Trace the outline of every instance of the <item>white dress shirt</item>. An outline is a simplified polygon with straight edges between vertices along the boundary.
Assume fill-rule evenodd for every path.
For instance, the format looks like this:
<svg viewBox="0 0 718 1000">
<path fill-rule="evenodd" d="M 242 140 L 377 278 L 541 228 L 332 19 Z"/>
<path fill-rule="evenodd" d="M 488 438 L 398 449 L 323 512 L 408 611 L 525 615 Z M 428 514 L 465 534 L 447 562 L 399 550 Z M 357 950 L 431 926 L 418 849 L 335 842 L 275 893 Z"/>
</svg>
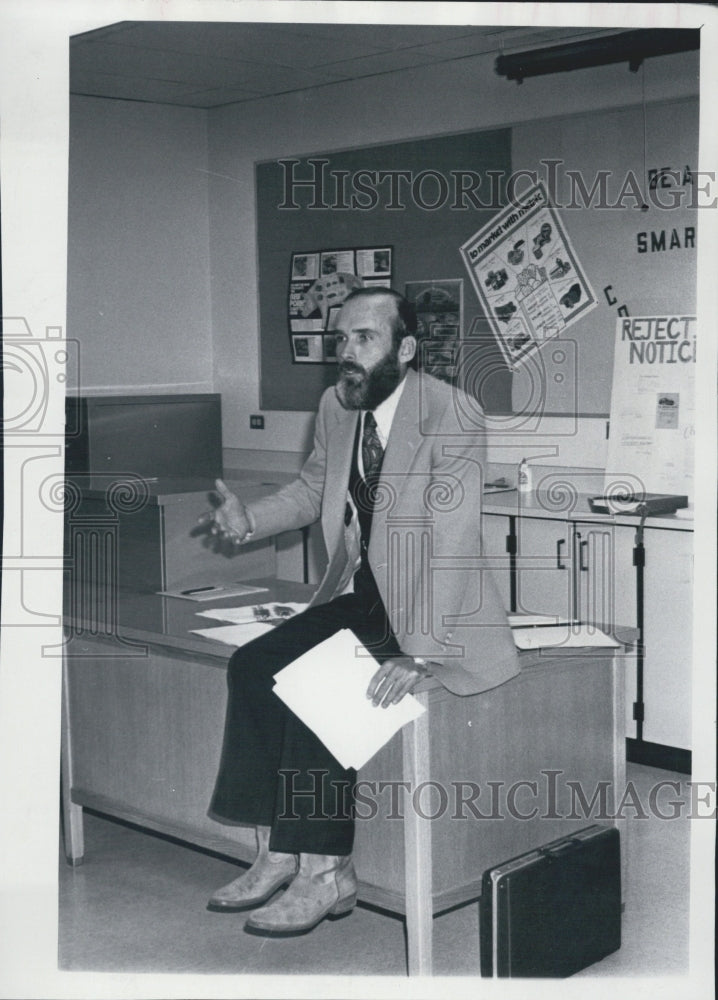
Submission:
<svg viewBox="0 0 718 1000">
<path fill-rule="evenodd" d="M 395 413 L 405 385 L 405 379 L 402 379 L 398 386 L 383 402 L 379 404 L 373 412 L 377 427 L 378 436 L 383 449 L 386 449 Z M 364 476 L 362 450 L 361 445 L 358 450 L 358 463 L 360 475 Z M 363 437 L 364 422 L 367 411 L 361 411 L 360 426 L 360 443 Z"/>
</svg>

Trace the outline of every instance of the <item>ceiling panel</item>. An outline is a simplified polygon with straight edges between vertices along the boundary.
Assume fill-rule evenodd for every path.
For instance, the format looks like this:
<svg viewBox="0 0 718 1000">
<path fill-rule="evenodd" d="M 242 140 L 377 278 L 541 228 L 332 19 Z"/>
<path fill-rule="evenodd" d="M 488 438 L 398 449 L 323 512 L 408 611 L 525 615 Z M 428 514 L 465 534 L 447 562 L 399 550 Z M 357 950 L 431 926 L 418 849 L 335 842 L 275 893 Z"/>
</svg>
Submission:
<svg viewBox="0 0 718 1000">
<path fill-rule="evenodd" d="M 187 84 L 183 82 L 137 79 L 109 74 L 88 76 L 80 73 L 73 82 L 73 93 L 124 100 L 192 106 L 196 104 L 187 105 Z"/>
<path fill-rule="evenodd" d="M 588 34 L 598 35 L 608 33 L 569 28 L 553 29 L 425 25 L 280 24 L 244 22 L 122 22 L 77 36 L 71 40 L 71 93 L 208 108 L 274 94 L 303 90 L 336 82 L 380 75 L 483 53 L 552 44 Z"/>
</svg>

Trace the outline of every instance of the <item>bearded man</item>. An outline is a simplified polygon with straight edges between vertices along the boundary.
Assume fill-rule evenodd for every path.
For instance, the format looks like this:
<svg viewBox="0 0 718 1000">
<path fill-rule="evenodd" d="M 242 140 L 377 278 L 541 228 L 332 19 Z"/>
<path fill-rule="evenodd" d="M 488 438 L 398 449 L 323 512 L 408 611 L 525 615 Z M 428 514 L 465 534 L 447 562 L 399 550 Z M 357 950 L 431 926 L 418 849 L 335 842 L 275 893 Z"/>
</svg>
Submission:
<svg viewBox="0 0 718 1000">
<path fill-rule="evenodd" d="M 283 936 L 306 932 L 326 917 L 349 913 L 356 901 L 357 882 L 351 858 L 354 831 L 352 791 L 357 772 L 342 767 L 314 734 L 272 693 L 274 674 L 340 629 L 350 628 L 379 662 L 366 694 L 378 711 L 401 700 L 428 673 L 457 695 L 474 694 L 502 683 L 518 673 L 515 648 L 490 571 L 481 567 L 481 490 L 485 435 L 478 404 L 455 388 L 410 368 L 417 349 L 415 312 L 402 296 L 387 288 L 358 289 L 345 298 L 337 325 L 338 382 L 323 394 L 317 415 L 313 450 L 296 480 L 270 496 L 245 505 L 218 480 L 221 505 L 204 517 L 213 534 L 236 545 L 321 521 L 328 557 L 328 568 L 308 609 L 233 653 L 228 668 L 228 702 L 223 751 L 209 815 L 222 822 L 256 825 L 259 854 L 250 869 L 214 894 L 208 907 L 220 911 L 253 910 L 244 928 L 253 933 Z"/>
</svg>

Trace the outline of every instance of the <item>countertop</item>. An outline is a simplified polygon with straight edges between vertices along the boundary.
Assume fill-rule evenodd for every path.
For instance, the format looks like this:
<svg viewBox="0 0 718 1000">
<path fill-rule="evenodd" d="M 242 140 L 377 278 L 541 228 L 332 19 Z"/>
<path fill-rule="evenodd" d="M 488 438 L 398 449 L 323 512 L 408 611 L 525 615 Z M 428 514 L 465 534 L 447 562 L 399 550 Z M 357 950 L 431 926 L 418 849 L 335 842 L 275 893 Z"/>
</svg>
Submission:
<svg viewBox="0 0 718 1000">
<path fill-rule="evenodd" d="M 590 494 L 573 491 L 568 474 L 556 480 L 553 489 L 521 494 L 514 488 L 497 492 L 486 491 L 483 498 L 483 510 L 485 514 L 509 515 L 560 520 L 571 519 L 636 527 L 640 521 L 636 515 L 610 515 L 591 512 L 588 500 Z M 90 499 L 105 499 L 109 486 L 121 489 L 124 483 L 128 490 L 146 490 L 146 506 L 164 506 L 191 502 L 194 507 L 204 508 L 208 496 L 215 486 L 212 479 L 143 479 L 138 477 L 115 475 L 94 476 L 72 477 L 70 481 L 80 489 L 83 497 Z M 255 499 L 278 488 L 294 479 L 296 475 L 277 471 L 247 470 L 227 470 L 226 481 L 230 488 L 238 489 L 246 499 Z M 688 509 L 671 515 L 662 515 L 646 518 L 645 526 L 670 530 L 693 531 L 693 512 Z M 198 505 L 198 494 L 204 494 Z"/>
<path fill-rule="evenodd" d="M 558 486 L 554 492 L 542 492 L 520 493 L 515 489 L 510 491 L 483 495 L 483 510 L 484 514 L 509 515 L 560 520 L 576 520 L 638 527 L 639 516 L 629 514 L 615 515 L 592 512 L 589 505 L 589 496 L 594 494 L 572 492 L 567 486 L 562 488 Z M 693 519 L 691 510 L 682 510 L 678 514 L 662 515 L 647 518 L 645 522 L 646 527 L 686 531 L 693 531 Z"/>
</svg>

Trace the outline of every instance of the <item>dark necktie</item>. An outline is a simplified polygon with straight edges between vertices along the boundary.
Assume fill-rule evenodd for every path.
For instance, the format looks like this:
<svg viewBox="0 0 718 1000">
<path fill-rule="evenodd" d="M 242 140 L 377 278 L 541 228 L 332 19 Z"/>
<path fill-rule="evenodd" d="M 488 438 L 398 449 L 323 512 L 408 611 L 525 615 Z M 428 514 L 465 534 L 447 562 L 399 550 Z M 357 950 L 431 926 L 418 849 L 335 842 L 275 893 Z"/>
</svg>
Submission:
<svg viewBox="0 0 718 1000">
<path fill-rule="evenodd" d="M 364 478 L 376 477 L 380 473 L 384 452 L 378 434 L 376 422 L 373 412 L 369 411 L 365 413 L 362 440 L 362 455 Z"/>
</svg>

